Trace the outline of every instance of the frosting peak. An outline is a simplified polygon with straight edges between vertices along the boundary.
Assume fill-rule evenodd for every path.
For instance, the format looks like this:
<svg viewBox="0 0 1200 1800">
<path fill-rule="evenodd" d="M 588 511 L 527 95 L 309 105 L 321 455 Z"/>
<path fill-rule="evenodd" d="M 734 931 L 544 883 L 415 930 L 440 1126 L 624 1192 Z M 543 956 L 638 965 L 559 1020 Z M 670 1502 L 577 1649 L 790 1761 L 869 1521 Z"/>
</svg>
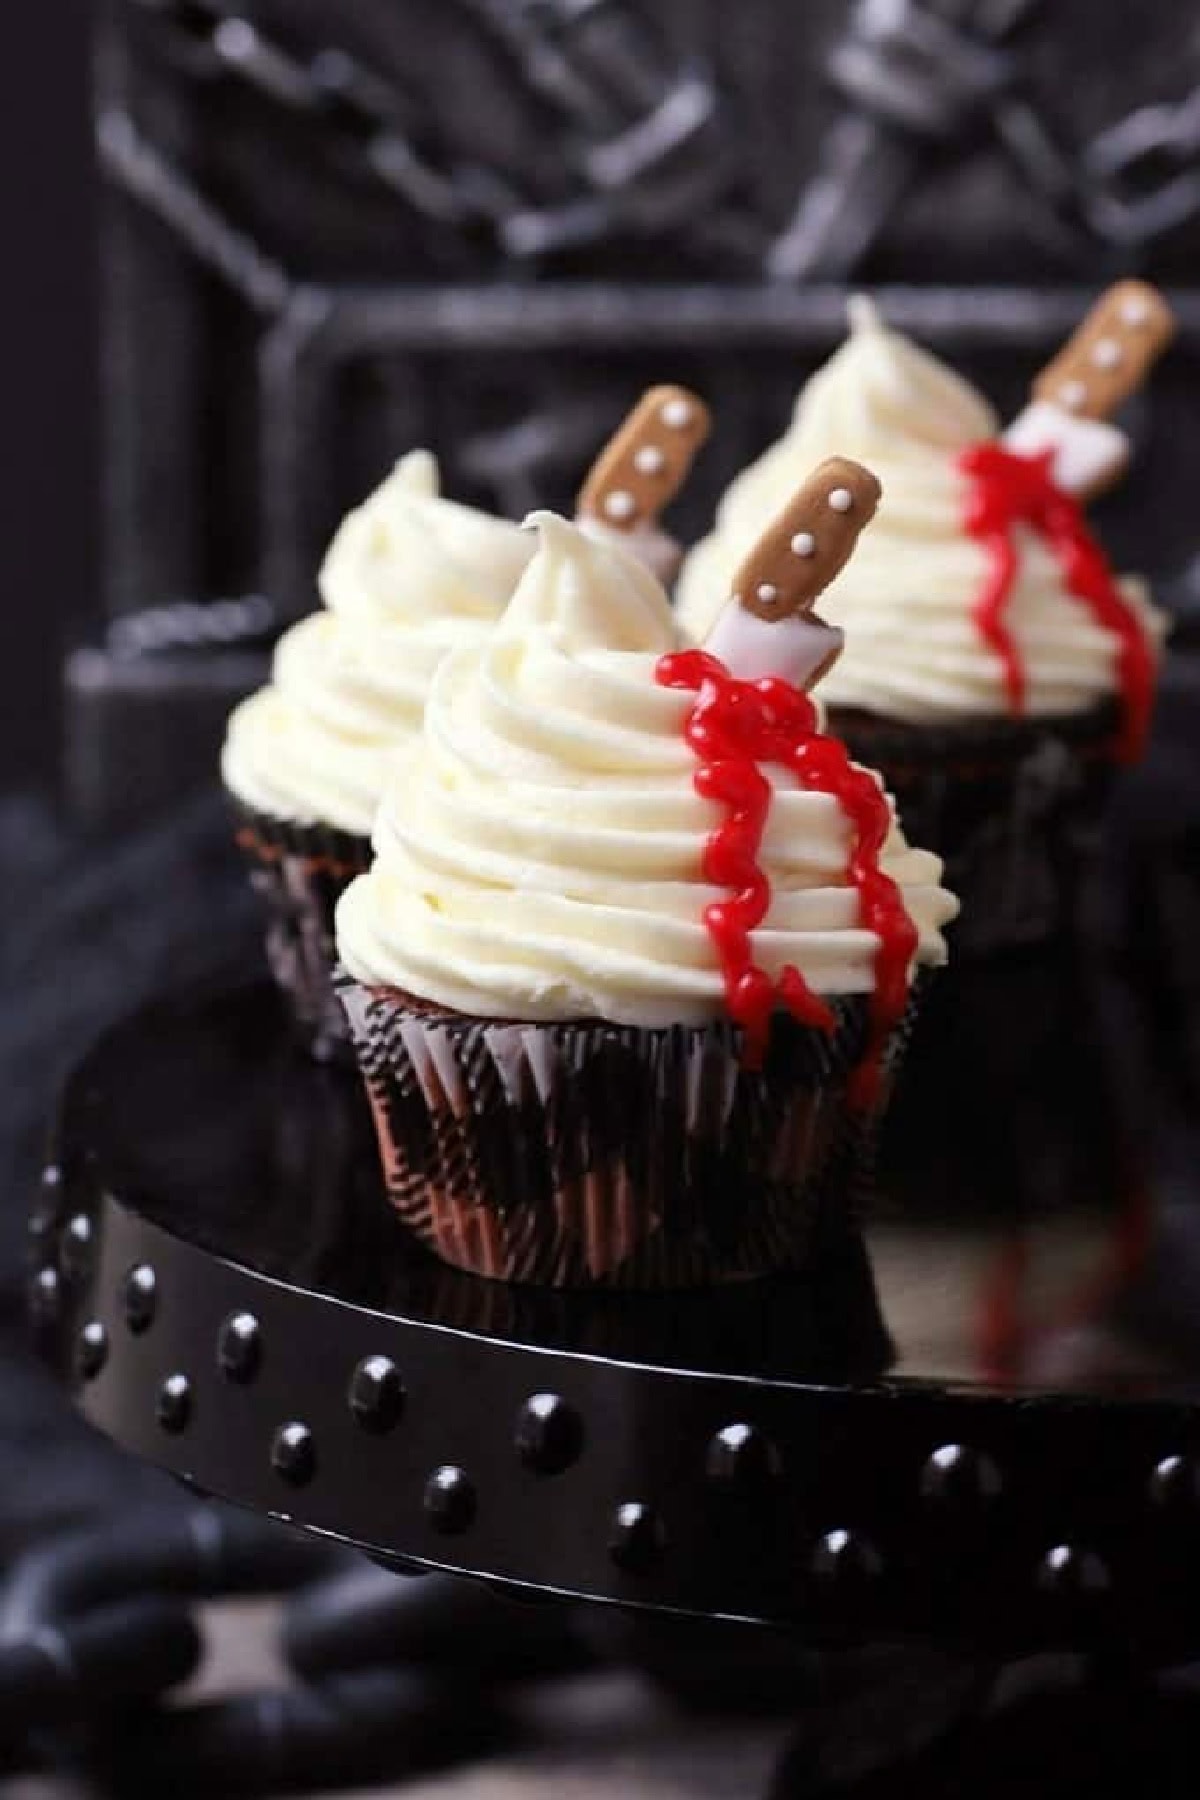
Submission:
<svg viewBox="0 0 1200 1800">
<path fill-rule="evenodd" d="M 402 490 L 414 498 L 437 499 L 441 494 L 440 472 L 436 457 L 430 450 L 416 447 L 397 460 L 390 478 L 398 490 Z M 377 499 L 381 497 L 381 491 L 376 494 Z"/>
<path fill-rule="evenodd" d="M 514 524 L 441 497 L 437 462 L 430 452 L 416 449 L 400 459 L 389 476 L 364 504 L 349 514 L 334 537 L 318 578 L 325 605 L 334 613 L 387 625 L 450 615 L 492 621 L 505 604 L 530 555 L 530 547 Z"/>
<path fill-rule="evenodd" d="M 298 822 L 324 822 L 364 836 L 369 833 L 392 752 L 418 732 L 432 677 L 448 651 L 478 640 L 501 613 L 534 545 L 518 526 L 440 497 L 437 462 L 429 452 L 418 449 L 403 457 L 382 485 L 339 527 L 320 574 L 320 587 L 327 609 L 306 617 L 282 636 L 275 652 L 271 683 L 234 710 L 221 762 L 226 784 L 247 805 Z"/>
<path fill-rule="evenodd" d="M 668 599 L 659 582 L 633 553 L 548 511 L 538 510 L 527 517 L 524 530 L 537 533 L 537 553 L 528 564 L 498 627 L 508 637 L 545 631 L 562 651 L 612 650 L 649 652 L 670 649 L 676 641 L 676 629 Z"/>
<path fill-rule="evenodd" d="M 889 328 L 870 297 L 857 294 L 849 303 L 850 334 L 845 342 L 799 396 L 792 423 L 811 433 L 827 429 L 858 434 L 859 442 L 837 440 L 840 451 L 869 460 L 864 439 L 870 433 L 872 454 L 881 438 L 891 436 L 957 450 L 995 434 L 1000 424 L 992 408 L 971 386 L 939 360 L 902 335 Z"/>
</svg>

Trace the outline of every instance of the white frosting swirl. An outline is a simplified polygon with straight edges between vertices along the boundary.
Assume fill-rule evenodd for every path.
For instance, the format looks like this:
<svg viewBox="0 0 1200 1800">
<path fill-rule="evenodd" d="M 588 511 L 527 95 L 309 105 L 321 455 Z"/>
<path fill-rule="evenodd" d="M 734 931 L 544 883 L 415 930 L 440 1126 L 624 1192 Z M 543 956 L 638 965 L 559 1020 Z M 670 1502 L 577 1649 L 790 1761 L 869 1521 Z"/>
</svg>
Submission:
<svg viewBox="0 0 1200 1800">
<path fill-rule="evenodd" d="M 368 834 L 394 749 L 418 731 L 432 677 L 446 652 L 477 641 L 500 614 L 531 554 L 530 539 L 518 526 L 439 498 L 436 462 L 426 451 L 408 454 L 367 502 L 348 516 L 334 538 L 319 579 L 327 610 L 306 618 L 282 636 L 275 652 L 271 683 L 236 709 L 229 722 L 222 762 L 223 777 L 234 794 L 256 808 L 299 822 L 322 821 L 359 834 Z"/>
<path fill-rule="evenodd" d="M 591 515 L 580 514 L 576 521 L 580 528 L 597 538 L 622 548 L 642 562 L 664 586 L 669 586 L 679 571 L 683 553 L 679 543 L 655 523 L 641 520 L 629 530 L 622 531 Z"/>
<path fill-rule="evenodd" d="M 549 514 L 537 514 L 540 545 L 500 624 L 484 645 L 449 656 L 433 681 L 422 737 L 398 763 L 376 821 L 374 866 L 342 897 L 337 922 L 339 953 L 352 976 L 368 985 L 395 987 L 473 1015 L 527 1019 L 601 1018 L 644 1026 L 696 1023 L 724 1013 L 723 977 L 702 913 L 723 892 L 704 882 L 702 850 L 724 811 L 695 792 L 696 759 L 683 734 L 693 695 L 656 682 L 658 658 L 681 645 L 665 592 L 630 556 Z M 813 989 L 830 995 L 872 991 L 878 939 L 859 922 L 859 897 L 846 878 L 851 829 L 835 797 L 801 789 L 789 770 L 768 770 L 775 791 L 761 857 L 773 891 L 770 912 L 752 940 L 756 959 L 773 977 L 793 963 Z M 883 858 L 920 930 L 919 960 L 943 961 L 942 925 L 957 911 L 935 856 L 910 848 L 894 825 Z"/>
<path fill-rule="evenodd" d="M 826 705 L 863 708 L 884 717 L 920 723 L 1003 714 L 1009 709 L 1001 665 L 977 627 L 972 611 L 988 575 L 985 553 L 963 528 L 968 482 L 956 465 L 962 450 L 997 434 L 998 420 L 976 391 L 927 353 L 883 326 L 868 301 L 855 304 L 851 337 L 803 389 L 785 436 L 733 481 L 718 509 L 715 531 L 687 557 L 678 586 L 678 610 L 684 628 L 698 641 L 706 636 L 728 595 L 739 562 L 814 466 L 831 453 L 860 459 L 879 476 L 884 492 L 879 512 L 849 562 L 819 601 L 821 616 L 846 632 L 844 655 L 821 684 Z M 1047 715 L 1082 711 L 1117 689 L 1118 642 L 1064 586 L 1060 565 L 1038 537 L 1019 529 L 1019 566 L 1005 617 L 1025 673 L 1028 712 Z M 1123 586 L 1149 637 L 1159 642 L 1165 625 L 1138 582 L 1127 582 Z"/>
</svg>

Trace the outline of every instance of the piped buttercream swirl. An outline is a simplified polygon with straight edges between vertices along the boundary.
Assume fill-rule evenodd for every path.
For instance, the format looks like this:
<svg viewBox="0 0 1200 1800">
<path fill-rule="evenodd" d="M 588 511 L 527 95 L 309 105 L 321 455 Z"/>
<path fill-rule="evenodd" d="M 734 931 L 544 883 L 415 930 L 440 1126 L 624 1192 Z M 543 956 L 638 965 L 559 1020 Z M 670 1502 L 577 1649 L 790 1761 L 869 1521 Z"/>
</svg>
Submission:
<svg viewBox="0 0 1200 1800">
<path fill-rule="evenodd" d="M 543 1020 L 594 1017 L 640 1026 L 699 1023 L 724 1012 L 724 980 L 703 913 L 723 892 L 704 881 L 704 843 L 722 821 L 721 807 L 695 791 L 696 761 L 684 734 L 693 697 L 656 679 L 660 659 L 683 641 L 662 588 L 631 556 L 549 514 L 534 515 L 539 545 L 500 624 L 484 644 L 448 656 L 433 682 L 421 737 L 398 762 L 376 822 L 374 866 L 342 897 L 337 920 L 339 952 L 350 974 L 367 985 L 397 988 L 475 1015 Z M 857 894 L 846 875 L 851 829 L 835 797 L 802 789 L 789 770 L 769 767 L 773 796 L 760 857 L 771 886 L 771 906 L 753 941 L 756 959 L 773 976 L 791 962 L 816 993 L 855 994 L 873 990 L 877 938 L 860 924 Z M 881 864 L 899 885 L 918 932 L 918 960 L 939 963 L 945 954 L 941 928 L 957 910 L 934 855 L 910 848 L 894 823 Z"/>
<path fill-rule="evenodd" d="M 230 718 L 222 761 L 224 779 L 235 795 L 253 807 L 299 822 L 319 821 L 367 835 L 386 779 L 389 757 L 419 730 L 432 676 L 446 653 L 478 641 L 501 613 L 531 553 L 531 542 L 518 526 L 439 497 L 436 462 L 427 452 L 408 454 L 367 502 L 348 516 L 335 537 L 318 578 L 325 609 L 300 621 L 279 639 L 270 684 L 239 706 Z"/>
<path fill-rule="evenodd" d="M 851 336 L 801 392 L 786 434 L 734 480 L 719 506 L 714 532 L 687 557 L 678 586 L 679 619 L 694 641 L 703 641 L 728 596 L 737 565 L 810 468 L 831 453 L 861 459 L 881 478 L 884 496 L 877 517 L 850 562 L 821 598 L 821 615 L 846 633 L 845 652 L 821 685 L 827 706 L 861 708 L 884 717 L 918 723 L 1001 715 L 1009 709 L 1003 669 L 977 626 L 974 609 L 989 577 L 985 553 L 964 527 L 971 489 L 959 460 L 970 447 L 995 436 L 999 420 L 971 386 L 900 334 L 885 328 L 868 301 L 854 304 Z M 1007 605 L 1008 626 L 1027 675 L 1026 711 L 1043 716 L 1081 711 L 1117 691 L 1119 643 L 1065 587 L 1061 565 L 1037 535 L 1023 529 L 1018 535 L 1019 567 Z M 1127 581 L 1122 589 L 1150 639 L 1160 641 L 1164 625 L 1138 581 Z"/>
</svg>

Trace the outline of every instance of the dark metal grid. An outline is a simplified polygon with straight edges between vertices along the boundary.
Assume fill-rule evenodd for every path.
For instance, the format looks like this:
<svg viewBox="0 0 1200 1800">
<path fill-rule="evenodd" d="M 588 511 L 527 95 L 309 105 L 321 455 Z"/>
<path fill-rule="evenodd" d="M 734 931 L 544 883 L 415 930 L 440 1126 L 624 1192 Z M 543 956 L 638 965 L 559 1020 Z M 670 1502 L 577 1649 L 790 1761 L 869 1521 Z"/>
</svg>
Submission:
<svg viewBox="0 0 1200 1800">
<path fill-rule="evenodd" d="M 617 0 L 583 6 L 455 0 L 436 40 L 434 66 L 371 63 L 360 18 L 213 0 L 112 0 L 101 62 L 99 152 L 119 205 L 108 237 L 111 609 L 210 592 L 212 576 L 269 593 L 285 616 L 308 609 L 322 538 L 382 457 L 415 436 L 436 439 L 455 489 L 518 512 L 534 496 L 560 503 L 652 354 L 680 359 L 721 410 L 723 475 L 758 449 L 774 411 L 744 394 L 747 356 L 760 393 L 794 390 L 801 369 L 838 339 L 845 279 L 873 266 L 922 275 L 922 284 L 885 292 L 899 322 L 952 356 L 980 350 L 1028 370 L 1058 339 L 1096 283 L 1196 234 L 1195 45 L 1179 47 L 1176 93 L 1118 117 L 1092 103 L 1065 125 L 1048 90 L 1056 26 L 1048 9 L 1025 0 L 813 7 L 811 33 L 793 45 L 791 123 L 773 59 L 779 28 L 766 4 L 752 8 L 733 39 L 697 4 L 648 10 Z M 946 285 L 945 268 L 980 253 L 979 233 L 956 196 L 946 212 L 966 232 L 937 259 L 905 253 L 894 222 L 981 158 L 993 172 L 985 203 L 1033 224 L 1023 286 Z M 259 196 L 257 225 L 221 193 L 251 170 L 250 149 L 282 131 L 327 165 L 303 255 L 276 246 Z M 364 261 L 362 227 L 342 276 L 320 277 L 312 255 L 337 208 L 381 227 Z M 246 156 L 214 181 L 205 146 L 228 98 Z M 804 177 L 799 202 L 761 154 L 768 115 Z M 179 366 L 139 367 L 145 332 L 159 323 L 183 349 Z M 490 102 L 467 151 L 454 137 L 483 78 Z M 217 385 L 227 414 L 216 445 L 199 431 Z M 355 475 L 355 412 L 375 420 Z M 1199 304 L 1182 293 L 1185 336 L 1194 344 Z M 281 202 L 294 234 L 302 184 Z"/>
<path fill-rule="evenodd" d="M 776 234 L 747 186 L 736 124 L 716 69 L 698 54 L 673 63 L 646 12 L 617 0 L 455 0 L 464 33 L 475 30 L 501 48 L 505 71 L 529 102 L 540 102 L 559 126 L 574 193 L 560 209 L 538 211 L 510 173 L 426 151 L 423 140 L 448 132 L 438 104 L 338 47 L 296 48 L 253 17 L 255 8 L 206 0 L 125 0 L 151 16 L 175 61 L 193 77 L 231 81 L 249 89 L 265 107 L 299 115 L 325 136 L 335 154 L 352 154 L 408 207 L 436 228 L 485 231 L 504 260 L 521 260 L 635 231 L 674 233 L 700 250 L 788 280 L 847 276 L 881 234 L 905 189 L 935 153 L 983 140 L 1004 156 L 1037 209 L 1047 241 L 1070 254 L 1092 241 L 1137 250 L 1200 217 L 1200 191 L 1193 165 L 1200 143 L 1200 90 L 1134 111 L 1070 150 L 1030 88 L 1021 38 L 1046 18 L 1041 0 L 897 0 L 886 6 L 857 0 L 841 32 L 816 40 L 817 68 L 841 106 L 783 232 Z"/>
</svg>

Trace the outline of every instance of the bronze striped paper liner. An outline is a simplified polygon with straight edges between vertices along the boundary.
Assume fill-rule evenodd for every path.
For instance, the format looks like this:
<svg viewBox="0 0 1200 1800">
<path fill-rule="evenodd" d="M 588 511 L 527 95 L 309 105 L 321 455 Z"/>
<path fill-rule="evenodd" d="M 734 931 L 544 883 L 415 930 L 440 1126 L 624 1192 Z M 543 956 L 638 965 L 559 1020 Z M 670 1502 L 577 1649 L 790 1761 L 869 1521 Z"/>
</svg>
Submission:
<svg viewBox="0 0 1200 1800">
<path fill-rule="evenodd" d="M 866 1041 L 867 1005 L 861 998 L 836 1000 L 836 1030 L 829 1036 L 779 1016 L 762 1070 L 741 1067 L 739 1029 L 721 1020 L 701 1028 L 630 1029 L 595 1020 L 548 1024 L 475 1018 L 441 1009 L 392 990 L 368 989 L 342 974 L 337 980 L 373 1111 L 389 1198 L 405 1222 L 443 1261 L 486 1277 L 556 1286 L 691 1287 L 806 1266 L 816 1213 L 832 1199 L 856 1207 L 870 1166 L 877 1119 L 850 1111 L 845 1088 Z M 907 1020 L 888 1051 L 890 1077 L 907 1035 Z"/>
<path fill-rule="evenodd" d="M 336 961 L 334 914 L 338 900 L 355 876 L 369 868 L 372 852 L 369 838 L 321 824 L 299 824 L 252 809 L 230 794 L 235 817 L 235 835 L 266 913 L 266 952 L 272 975 L 286 1000 L 298 1036 L 318 1060 L 352 1060 L 345 1013 L 333 991 L 332 976 Z"/>
</svg>

